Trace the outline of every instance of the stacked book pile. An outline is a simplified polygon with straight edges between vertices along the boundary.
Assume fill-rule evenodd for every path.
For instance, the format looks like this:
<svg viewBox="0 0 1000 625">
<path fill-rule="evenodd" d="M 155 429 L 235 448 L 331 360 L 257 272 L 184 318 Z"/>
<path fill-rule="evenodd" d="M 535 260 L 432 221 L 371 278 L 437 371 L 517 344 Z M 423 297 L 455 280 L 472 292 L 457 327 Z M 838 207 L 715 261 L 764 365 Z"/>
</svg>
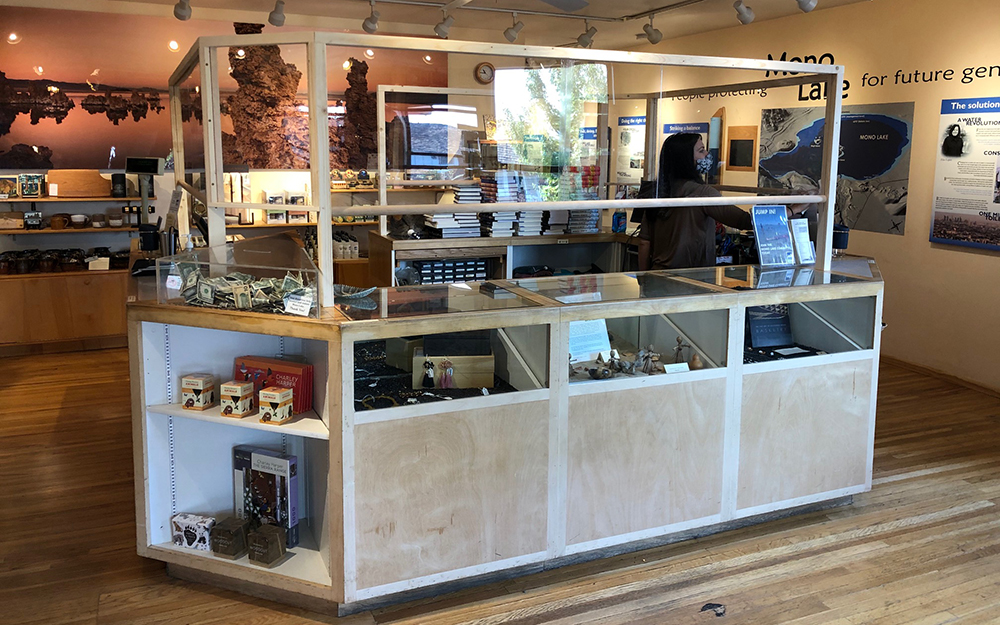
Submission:
<svg viewBox="0 0 1000 625">
<path fill-rule="evenodd" d="M 481 235 L 484 237 L 507 237 L 514 236 L 515 232 L 515 225 L 517 218 L 517 213 L 513 211 L 504 211 L 506 212 L 482 213 L 479 214 L 481 229 Z"/>
<path fill-rule="evenodd" d="M 600 225 L 601 211 L 598 209 L 589 209 L 587 210 L 573 210 L 569 211 L 570 214 L 567 232 L 573 234 L 591 234 L 600 232 Z"/>
<path fill-rule="evenodd" d="M 537 236 L 542 234 L 543 230 L 543 211 L 517 211 L 517 232 L 518 236 Z"/>
<path fill-rule="evenodd" d="M 442 213 L 440 214 L 425 214 L 423 218 L 424 231 L 429 234 L 429 238 L 455 238 L 480 237 L 480 224 L 477 213 L 460 213 L 450 214 Z"/>
<path fill-rule="evenodd" d="M 543 234 L 564 234 L 567 230 L 569 226 L 570 210 L 553 210 L 551 211 L 546 211 L 547 218 L 543 232 Z"/>
<path fill-rule="evenodd" d="M 473 184 L 471 185 L 453 186 L 452 190 L 454 194 L 454 204 L 480 204 L 482 201 L 482 196 L 479 184 Z"/>
<path fill-rule="evenodd" d="M 498 171 L 496 172 L 484 172 L 481 177 L 480 183 L 482 191 L 482 202 L 486 203 L 505 202 L 518 202 L 518 181 L 516 173 L 507 171 Z"/>
</svg>

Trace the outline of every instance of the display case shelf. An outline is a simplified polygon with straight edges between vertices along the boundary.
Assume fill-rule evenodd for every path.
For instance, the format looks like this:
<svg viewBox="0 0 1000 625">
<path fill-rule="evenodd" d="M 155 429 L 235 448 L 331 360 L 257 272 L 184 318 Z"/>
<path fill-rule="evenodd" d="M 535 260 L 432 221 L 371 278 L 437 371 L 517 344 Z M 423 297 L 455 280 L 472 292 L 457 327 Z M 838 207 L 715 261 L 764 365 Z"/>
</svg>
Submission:
<svg viewBox="0 0 1000 625">
<path fill-rule="evenodd" d="M 234 560 L 221 558 L 208 552 L 179 547 L 169 542 L 150 545 L 150 551 L 162 551 L 169 555 L 176 554 L 203 560 L 215 567 L 219 566 L 240 568 L 251 576 L 255 574 L 279 575 L 301 581 L 327 586 L 331 586 L 331 576 L 313 537 L 309 530 L 304 531 L 300 530 L 300 545 L 287 551 L 289 556 L 281 563 L 271 568 L 264 567 L 251 563 L 246 555 Z"/>
<path fill-rule="evenodd" d="M 309 222 L 305 223 L 263 224 L 251 224 L 247 225 L 235 224 L 227 224 L 227 229 L 241 229 L 264 228 L 285 228 L 308 227 L 313 227 L 317 226 L 317 222 Z M 379 222 L 375 221 L 343 222 L 337 222 L 333 222 L 334 227 L 372 226 L 377 226 Z"/>
<path fill-rule="evenodd" d="M 197 411 L 184 409 L 180 404 L 162 404 L 147 407 L 150 413 L 219 423 L 230 426 L 275 432 L 284 434 L 324 440 L 329 440 L 329 431 L 327 427 L 319 418 L 316 412 L 312 410 L 294 416 L 290 421 L 280 424 L 273 424 L 261 423 L 257 413 L 240 418 L 223 416 L 219 406 L 202 411 Z"/>
</svg>

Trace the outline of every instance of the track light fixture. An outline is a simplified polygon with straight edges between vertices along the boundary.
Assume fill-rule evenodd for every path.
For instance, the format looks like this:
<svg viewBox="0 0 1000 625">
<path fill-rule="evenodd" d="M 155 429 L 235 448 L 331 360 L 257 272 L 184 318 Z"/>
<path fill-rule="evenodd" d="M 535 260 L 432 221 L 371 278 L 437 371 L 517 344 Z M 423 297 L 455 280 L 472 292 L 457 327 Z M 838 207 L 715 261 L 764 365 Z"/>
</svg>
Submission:
<svg viewBox="0 0 1000 625">
<path fill-rule="evenodd" d="M 379 12 L 375 10 L 375 1 L 371 0 L 371 11 L 369 16 L 362 22 L 362 27 L 365 32 L 369 34 L 373 34 L 377 32 L 378 28 L 378 23 L 380 16 Z"/>
<path fill-rule="evenodd" d="M 274 8 L 269 14 L 268 21 L 272 26 L 281 27 L 285 24 L 284 5 L 284 0 L 276 0 Z"/>
<path fill-rule="evenodd" d="M 744 25 L 750 24 L 754 20 L 755 15 L 751 7 L 745 5 L 743 0 L 736 0 L 733 5 L 734 9 L 736 10 L 739 22 Z"/>
<path fill-rule="evenodd" d="M 597 31 L 596 27 L 589 26 L 589 21 L 585 20 L 585 32 L 580 35 L 577 39 L 578 45 L 583 48 L 590 48 L 593 44 L 593 39 Z"/>
<path fill-rule="evenodd" d="M 653 16 L 650 16 L 650 22 L 642 27 L 647 39 L 650 43 L 655 45 L 661 41 L 663 36 L 662 32 L 653 26 Z"/>
<path fill-rule="evenodd" d="M 807 13 L 812 11 L 818 4 L 818 0 L 797 0 L 798 8 L 803 12 Z"/>
<path fill-rule="evenodd" d="M 182 21 L 190 19 L 192 12 L 190 0 L 179 0 L 174 6 L 173 13 L 175 18 Z"/>
<path fill-rule="evenodd" d="M 512 14 L 513 25 L 503 31 L 504 36 L 510 43 L 514 43 L 517 39 L 520 31 L 524 28 L 524 23 L 517 20 L 517 14 L 516 12 Z"/>
<path fill-rule="evenodd" d="M 444 19 L 434 27 L 434 31 L 437 36 L 445 40 L 448 37 L 449 31 L 455 20 L 453 16 L 448 16 L 447 12 L 443 11 Z"/>
</svg>

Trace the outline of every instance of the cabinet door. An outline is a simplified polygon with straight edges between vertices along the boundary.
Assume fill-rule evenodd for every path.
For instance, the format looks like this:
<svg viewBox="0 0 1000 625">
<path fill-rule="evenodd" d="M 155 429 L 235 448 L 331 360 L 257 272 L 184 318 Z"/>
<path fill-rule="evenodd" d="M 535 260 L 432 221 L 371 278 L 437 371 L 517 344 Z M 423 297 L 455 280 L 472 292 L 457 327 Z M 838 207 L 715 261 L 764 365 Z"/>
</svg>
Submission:
<svg viewBox="0 0 1000 625">
<path fill-rule="evenodd" d="M 744 376 L 740 442 L 737 508 L 741 510 L 770 506 L 774 508 L 785 507 L 771 504 L 852 488 L 861 492 L 865 487 L 870 469 L 869 448 L 874 421 L 872 417 L 872 360 L 865 360 L 784 369 Z"/>
</svg>

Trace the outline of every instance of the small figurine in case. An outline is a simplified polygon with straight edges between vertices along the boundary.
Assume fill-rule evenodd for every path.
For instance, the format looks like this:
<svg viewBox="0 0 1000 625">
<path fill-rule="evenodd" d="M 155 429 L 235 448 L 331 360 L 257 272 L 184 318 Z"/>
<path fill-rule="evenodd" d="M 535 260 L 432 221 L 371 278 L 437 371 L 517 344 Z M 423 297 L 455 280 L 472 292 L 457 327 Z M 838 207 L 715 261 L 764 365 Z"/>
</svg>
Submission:
<svg viewBox="0 0 1000 625">
<path fill-rule="evenodd" d="M 213 526 L 210 533 L 211 550 L 217 556 L 228 559 L 235 560 L 246 554 L 249 548 L 248 537 L 250 530 L 250 521 L 229 517 Z"/>
<path fill-rule="evenodd" d="M 176 546 L 205 551 L 210 551 L 210 534 L 215 522 L 214 517 L 185 513 L 178 513 L 171 517 L 172 542 Z"/>
<path fill-rule="evenodd" d="M 182 376 L 182 408 L 192 410 L 205 410 L 215 405 L 216 400 L 215 377 L 209 373 L 193 373 Z"/>
<path fill-rule="evenodd" d="M 274 525 L 263 525 L 249 533 L 249 559 L 252 563 L 269 568 L 274 566 L 281 562 L 286 554 L 286 534 L 284 528 Z"/>
<path fill-rule="evenodd" d="M 253 382 L 249 381 L 242 382 L 237 380 L 233 380 L 221 385 L 220 395 L 221 399 L 222 416 L 239 417 L 243 417 L 252 413 L 255 408 Z"/>
<path fill-rule="evenodd" d="M 279 424 L 290 419 L 292 415 L 293 391 L 291 388 L 285 388 L 273 386 L 263 389 L 259 392 L 260 422 Z"/>
</svg>

